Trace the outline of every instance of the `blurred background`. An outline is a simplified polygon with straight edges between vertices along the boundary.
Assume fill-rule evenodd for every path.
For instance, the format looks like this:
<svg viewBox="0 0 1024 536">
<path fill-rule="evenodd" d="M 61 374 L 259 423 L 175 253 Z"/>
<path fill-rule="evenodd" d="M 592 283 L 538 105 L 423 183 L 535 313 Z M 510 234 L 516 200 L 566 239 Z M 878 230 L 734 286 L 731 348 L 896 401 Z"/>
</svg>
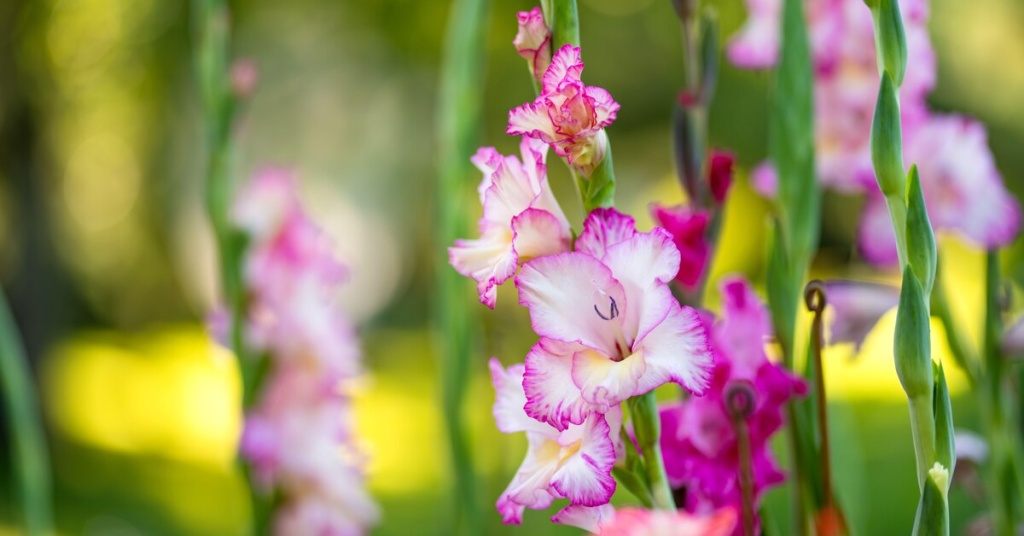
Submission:
<svg viewBox="0 0 1024 536">
<path fill-rule="evenodd" d="M 56 522 L 60 534 L 236 534 L 249 512 L 244 482 L 232 462 L 240 427 L 238 375 L 230 355 L 210 341 L 203 323 L 216 295 L 211 235 L 201 201 L 203 142 L 191 57 L 190 5 L 186 0 L 5 0 L 0 3 L 0 273 L 38 381 L 54 469 Z M 331 235 L 352 274 L 341 301 L 359 325 L 368 373 L 358 392 L 358 425 L 371 460 L 369 487 L 384 509 L 376 534 L 450 534 L 453 506 L 439 403 L 437 357 L 431 353 L 429 308 L 433 279 L 438 244 L 431 235 L 436 161 L 435 108 L 441 46 L 449 5 L 440 1 L 239 0 L 233 3 L 234 54 L 257 62 L 260 83 L 239 124 L 238 176 L 269 163 L 296 170 L 309 208 Z M 678 19 L 667 0 L 579 0 L 587 84 L 606 87 L 623 107 L 609 133 L 615 146 L 620 205 L 648 227 L 647 203 L 681 201 L 671 163 L 669 123 L 674 96 L 684 81 Z M 856 356 L 851 346 L 830 348 L 828 358 L 833 434 L 851 440 L 835 441 L 838 487 L 856 533 L 909 534 L 917 495 L 905 399 L 890 364 L 891 313 Z M 1024 4 L 1012 0 L 934 1 L 931 29 L 939 60 L 939 80 L 932 107 L 974 114 L 988 126 L 990 145 L 1009 188 L 1020 197 L 1024 183 Z M 723 244 L 712 273 L 745 273 L 757 284 L 764 274 L 766 207 L 745 183 L 744 171 L 765 158 L 768 75 L 736 70 L 724 63 L 710 119 L 711 143 L 737 153 L 741 177 L 728 205 Z M 533 341 L 526 313 L 506 287 L 498 311 L 478 309 L 483 328 L 466 417 L 470 423 L 482 486 L 481 501 L 493 534 L 579 532 L 550 526 L 544 513 L 529 512 L 524 528 L 504 528 L 491 506 L 521 461 L 525 439 L 499 435 L 489 414 L 493 397 L 483 363 L 493 354 L 507 364 L 520 361 Z M 482 144 L 513 154 L 518 142 L 503 133 L 508 109 L 534 96 L 527 69 L 510 44 L 516 31 L 515 12 L 533 7 L 532 0 L 494 0 L 490 19 Z M 814 276 L 896 280 L 861 264 L 853 237 L 860 199 L 826 196 L 822 247 Z M 943 236 L 946 276 L 956 310 L 975 339 L 980 331 L 983 261 L 978 252 Z M 0 420 L 0 534 L 18 534 L 11 499 L 8 428 Z M 951 378 L 958 427 L 976 429 L 977 412 L 960 376 Z M 957 487 L 951 498 L 956 534 L 982 510 L 969 491 Z M 720 13 L 723 37 L 731 34 L 745 18 L 742 0 L 708 0 Z M 563 166 L 552 166 L 552 184 L 576 226 L 581 216 Z M 1024 265 L 1017 247 L 1004 256 L 1006 269 L 1020 281 Z M 780 509 L 787 496 L 784 489 L 768 499 Z M 466 300 L 476 300 L 472 281 L 465 280 Z"/>
</svg>

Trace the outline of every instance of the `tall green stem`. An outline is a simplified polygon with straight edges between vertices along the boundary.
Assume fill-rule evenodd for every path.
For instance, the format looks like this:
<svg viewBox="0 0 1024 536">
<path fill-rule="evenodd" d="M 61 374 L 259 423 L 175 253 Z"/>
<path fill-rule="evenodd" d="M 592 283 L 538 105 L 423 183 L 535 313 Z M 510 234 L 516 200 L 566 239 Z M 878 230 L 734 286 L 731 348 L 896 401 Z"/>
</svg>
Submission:
<svg viewBox="0 0 1024 536">
<path fill-rule="evenodd" d="M 664 464 L 660 443 L 660 418 L 655 395 L 652 391 L 642 395 L 630 398 L 628 402 L 634 423 L 634 430 L 646 473 L 646 478 L 650 488 L 650 494 L 654 508 L 670 511 L 674 511 L 676 507 Z"/>
<path fill-rule="evenodd" d="M 229 214 L 232 192 L 231 180 L 233 153 L 232 133 L 236 104 L 229 80 L 230 48 L 230 15 L 226 0 L 194 0 L 192 5 L 194 20 L 194 65 L 202 103 L 206 151 L 205 200 L 217 247 L 222 297 L 230 317 L 229 342 L 238 364 L 242 379 L 242 411 L 246 411 L 253 404 L 259 389 L 259 383 L 267 365 L 265 358 L 257 359 L 249 353 L 245 344 L 244 329 L 246 299 L 242 277 L 242 258 L 245 246 L 245 237 L 231 223 Z M 239 457 L 238 462 L 247 481 L 251 499 L 250 530 L 252 534 L 266 534 L 273 503 L 256 489 L 248 465 Z"/>
<path fill-rule="evenodd" d="M 0 291 L 0 386 L 3 402 L 11 428 L 12 444 L 12 471 L 17 487 L 17 495 L 21 503 L 25 534 L 32 536 L 52 534 L 51 478 L 47 446 L 31 373 L 4 294 Z"/>
<path fill-rule="evenodd" d="M 471 339 L 473 321 L 469 307 L 474 304 L 467 294 L 465 281 L 447 266 L 445 247 L 464 234 L 468 217 L 465 207 L 470 206 L 466 195 L 472 174 L 469 159 L 475 149 L 481 117 L 484 71 L 485 31 L 489 0 L 454 0 L 450 12 L 443 58 L 437 120 L 440 158 L 436 196 L 436 264 L 434 311 L 436 346 L 441 365 L 442 383 L 442 402 L 454 476 L 454 501 L 459 533 L 474 535 L 484 533 L 471 448 L 462 414 L 462 409 L 471 369 L 472 348 Z"/>
</svg>

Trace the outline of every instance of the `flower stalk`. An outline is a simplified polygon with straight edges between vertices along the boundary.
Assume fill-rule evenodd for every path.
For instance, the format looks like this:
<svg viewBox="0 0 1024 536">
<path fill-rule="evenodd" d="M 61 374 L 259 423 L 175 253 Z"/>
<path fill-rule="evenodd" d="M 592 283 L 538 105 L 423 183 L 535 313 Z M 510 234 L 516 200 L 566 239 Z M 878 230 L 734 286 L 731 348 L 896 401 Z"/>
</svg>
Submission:
<svg viewBox="0 0 1024 536">
<path fill-rule="evenodd" d="M 0 291 L 0 392 L 7 415 L 6 419 L 11 428 L 12 474 L 16 483 L 17 497 L 21 505 L 24 533 L 30 536 L 44 536 L 52 533 L 51 476 L 46 441 L 32 378 L 24 351 L 9 309 L 4 293 Z"/>
<path fill-rule="evenodd" d="M 654 391 L 629 399 L 629 405 L 634 422 L 634 429 L 636 436 L 636 441 L 643 459 L 643 465 L 653 507 L 662 510 L 674 511 L 676 507 L 664 464 L 660 442 L 660 420 Z"/>
<path fill-rule="evenodd" d="M 438 172 L 435 236 L 442 247 L 436 248 L 439 267 L 446 263 L 444 246 L 464 235 L 468 217 L 464 186 L 473 172 L 468 161 L 476 146 L 482 106 L 481 88 L 484 75 L 484 33 L 489 4 L 488 0 L 456 0 L 450 12 L 442 66 L 438 111 L 438 131 L 440 162 Z M 434 317 L 437 355 L 442 362 L 442 403 L 453 471 L 455 476 L 453 503 L 457 518 L 455 525 L 462 534 L 484 534 L 471 446 L 462 410 L 471 370 L 473 320 L 462 282 L 456 272 L 439 269 L 435 277 Z"/>
</svg>

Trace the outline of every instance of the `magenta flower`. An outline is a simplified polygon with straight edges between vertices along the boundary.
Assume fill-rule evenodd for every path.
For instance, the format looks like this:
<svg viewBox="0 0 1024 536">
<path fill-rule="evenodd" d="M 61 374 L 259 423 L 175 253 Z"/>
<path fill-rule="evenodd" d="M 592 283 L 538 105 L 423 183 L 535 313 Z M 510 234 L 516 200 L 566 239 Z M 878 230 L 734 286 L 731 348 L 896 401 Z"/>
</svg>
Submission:
<svg viewBox="0 0 1024 536">
<path fill-rule="evenodd" d="M 457 240 L 449 250 L 451 265 L 460 273 L 477 281 L 480 301 L 493 309 L 496 301 L 497 286 L 514 275 L 519 265 L 535 257 L 558 253 L 569 250 L 570 227 L 548 184 L 544 162 L 547 149 L 543 142 L 524 137 L 521 144 L 522 162 L 514 156 L 502 156 L 493 148 L 481 148 L 471 160 L 485 174 L 479 188 L 483 212 L 479 225 L 480 238 L 471 240 Z"/>
<path fill-rule="evenodd" d="M 517 13 L 518 23 L 518 32 L 513 43 L 518 52 L 527 62 L 531 70 L 531 73 L 538 84 L 542 84 L 544 74 L 551 63 L 551 32 L 546 24 L 540 7 L 535 7 L 530 11 Z"/>
<path fill-rule="evenodd" d="M 671 234 L 674 243 L 680 254 L 680 262 L 679 271 L 675 279 L 686 289 L 693 289 L 698 285 L 709 266 L 711 251 L 706 235 L 711 216 L 704 210 L 691 208 L 684 205 L 668 208 L 655 204 L 651 206 L 651 213 L 657 223 Z"/>
<path fill-rule="evenodd" d="M 804 394 L 806 388 L 803 381 L 767 360 L 762 344 L 772 331 L 768 314 L 763 304 L 746 282 L 740 279 L 732 279 L 722 283 L 723 316 L 713 327 L 713 339 L 716 362 L 710 387 L 704 397 L 690 397 L 684 402 L 663 407 L 661 414 L 663 432 L 661 441 L 668 477 L 673 488 L 686 488 L 686 512 L 705 514 L 724 507 L 741 509 L 741 493 L 739 482 L 740 459 L 736 435 L 726 407 L 725 395 L 730 386 L 738 384 L 750 386 L 755 396 L 755 409 L 747 420 L 752 449 L 755 503 L 766 488 L 782 482 L 784 477 L 772 458 L 768 443 L 771 436 L 782 427 L 784 406 L 792 397 Z"/>
<path fill-rule="evenodd" d="M 735 156 L 730 152 L 726 151 L 712 150 L 709 156 L 709 185 L 714 201 L 720 205 L 724 203 L 733 180 L 733 169 L 735 161 Z"/>
<path fill-rule="evenodd" d="M 1015 198 L 1006 190 L 988 147 L 985 129 L 980 123 L 958 115 L 934 115 L 922 124 L 907 141 L 907 160 L 917 165 L 930 220 L 935 229 L 952 231 L 975 245 L 988 249 L 1009 245 L 1015 238 L 1020 226 L 1020 208 Z M 897 260 L 895 240 L 883 199 L 877 195 L 868 197 L 859 232 L 861 251 L 868 260 L 878 264 L 891 264 Z"/>
<path fill-rule="evenodd" d="M 603 129 L 614 121 L 619 106 L 607 91 L 598 87 L 584 85 L 580 78 L 584 65 L 580 57 L 580 49 L 567 44 L 555 53 L 550 65 L 543 75 L 541 93 L 534 102 L 522 105 L 510 111 L 507 133 L 541 140 L 548 144 L 562 157 L 587 177 L 602 160 L 607 146 L 607 137 Z"/>
<path fill-rule="evenodd" d="M 514 365 L 505 370 L 497 360 L 491 358 L 490 368 L 496 396 L 493 412 L 499 430 L 505 433 L 526 432 L 528 449 L 525 459 L 511 482 L 499 499 L 496 506 L 506 524 L 520 524 L 525 508 L 546 510 L 556 498 L 568 498 L 571 505 L 578 507 L 599 507 L 609 502 L 616 486 L 611 471 L 622 445 L 617 445 L 622 416 L 618 407 L 605 414 L 591 414 L 581 425 L 568 427 L 560 431 L 528 416 L 523 409 L 526 399 L 523 389 L 524 365 Z M 563 521 L 571 522 L 600 516 L 602 510 L 576 508 L 561 513 Z"/>
<path fill-rule="evenodd" d="M 705 515 L 694 515 L 683 512 L 673 512 L 632 508 L 626 508 L 616 512 L 613 518 L 603 524 L 599 531 L 592 531 L 597 536 L 727 536 L 732 534 L 737 520 L 736 512 L 730 509 L 724 509 Z"/>
<path fill-rule="evenodd" d="M 647 233 L 637 233 L 632 219 L 612 209 L 597 209 L 588 216 L 574 252 L 538 258 L 524 265 L 516 280 L 521 304 L 529 308 L 533 330 L 542 337 L 526 357 L 524 387 L 527 399 L 526 413 L 561 430 L 584 423 L 590 415 L 606 413 L 630 396 L 641 395 L 671 380 L 698 394 L 706 388 L 711 359 L 706 332 L 693 308 L 680 306 L 666 284 L 679 270 L 680 256 L 669 234 L 659 227 Z"/>
</svg>

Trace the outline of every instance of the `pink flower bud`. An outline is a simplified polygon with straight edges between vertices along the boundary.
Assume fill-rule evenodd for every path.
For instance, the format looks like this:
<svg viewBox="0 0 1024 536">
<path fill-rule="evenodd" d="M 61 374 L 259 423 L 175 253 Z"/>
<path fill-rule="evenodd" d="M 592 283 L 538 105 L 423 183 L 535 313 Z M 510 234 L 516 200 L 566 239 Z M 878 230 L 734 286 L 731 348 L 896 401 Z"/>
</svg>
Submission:
<svg viewBox="0 0 1024 536">
<path fill-rule="evenodd" d="M 520 55 L 527 61 L 534 79 L 540 84 L 544 74 L 551 62 L 551 32 L 544 20 L 540 7 L 535 7 L 530 11 L 517 13 L 519 29 L 513 43 Z"/>
</svg>

